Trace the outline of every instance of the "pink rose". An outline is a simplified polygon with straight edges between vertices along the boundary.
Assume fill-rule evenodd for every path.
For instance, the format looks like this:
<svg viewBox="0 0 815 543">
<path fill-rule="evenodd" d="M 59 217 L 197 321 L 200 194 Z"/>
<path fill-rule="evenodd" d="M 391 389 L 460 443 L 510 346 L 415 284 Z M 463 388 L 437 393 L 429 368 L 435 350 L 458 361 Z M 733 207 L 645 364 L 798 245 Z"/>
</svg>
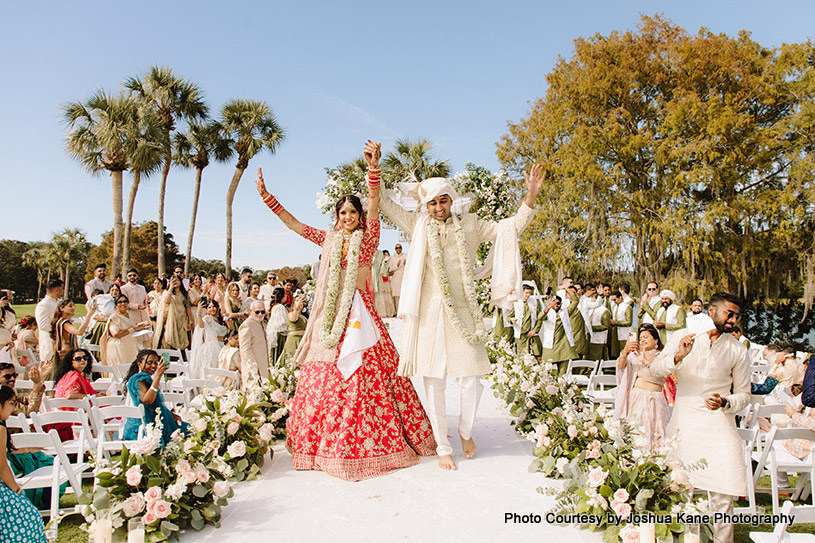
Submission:
<svg viewBox="0 0 815 543">
<path fill-rule="evenodd" d="M 164 500 L 157 500 L 153 505 L 152 511 L 158 519 L 162 519 L 166 518 L 170 515 L 171 511 L 171 504 Z"/>
<path fill-rule="evenodd" d="M 625 489 L 621 488 L 614 492 L 613 497 L 614 500 L 620 502 L 627 502 L 630 496 L 628 492 Z"/>
<path fill-rule="evenodd" d="M 229 484 L 225 481 L 216 481 L 213 486 L 213 492 L 217 497 L 222 498 L 228 494 L 230 489 Z"/>
<path fill-rule="evenodd" d="M 198 480 L 198 476 L 195 471 L 190 469 L 180 474 L 180 478 L 184 483 L 189 485 L 194 483 Z"/>
<path fill-rule="evenodd" d="M 206 467 L 199 463 L 196 466 L 195 472 L 197 479 L 199 483 L 205 484 L 209 481 L 210 477 L 209 471 Z"/>
<path fill-rule="evenodd" d="M 234 435 L 238 432 L 240 428 L 240 424 L 234 421 L 229 423 L 226 430 L 228 435 Z"/>
<path fill-rule="evenodd" d="M 593 426 L 589 428 L 589 433 L 593 436 L 597 436 L 598 434 L 598 429 L 594 426 Z"/>
<path fill-rule="evenodd" d="M 631 506 L 628 504 L 615 501 L 612 501 L 611 506 L 615 513 L 619 516 L 623 518 L 628 518 L 631 513 Z"/>
<path fill-rule="evenodd" d="M 636 526 L 628 524 L 621 529 L 619 535 L 623 543 L 639 543 L 639 532 Z"/>
<path fill-rule="evenodd" d="M 570 438 L 573 439 L 579 434 L 578 430 L 575 425 L 570 425 L 567 430 L 567 433 Z"/>
<path fill-rule="evenodd" d="M 608 475 L 601 467 L 596 467 L 589 471 L 588 476 L 588 480 L 591 487 L 596 488 L 602 485 L 605 481 Z"/>
<path fill-rule="evenodd" d="M 558 389 L 556 386 L 552 385 L 548 385 L 547 384 L 546 389 L 547 394 L 552 395 L 554 395 L 558 393 Z"/>
<path fill-rule="evenodd" d="M 157 500 L 162 497 L 162 492 L 159 486 L 153 486 L 146 491 L 144 495 L 145 500 L 149 503 Z"/>
<path fill-rule="evenodd" d="M 595 459 L 600 458 L 600 451 L 597 449 L 591 449 L 586 452 L 585 458 L 588 459 Z"/>
<path fill-rule="evenodd" d="M 601 443 L 600 441 L 595 439 L 591 444 L 591 447 L 596 449 L 600 449 L 601 445 Z"/>
<path fill-rule="evenodd" d="M 238 458 L 244 456 L 246 452 L 246 447 L 244 441 L 238 441 L 233 443 L 227 447 L 227 453 L 231 459 Z"/>
<path fill-rule="evenodd" d="M 141 482 L 142 476 L 140 465 L 135 465 L 128 469 L 125 474 L 128 485 L 136 487 Z"/>
<path fill-rule="evenodd" d="M 143 511 L 145 504 L 144 497 L 142 493 L 138 492 L 138 493 L 132 495 L 126 499 L 123 505 L 123 510 L 124 514 L 128 517 L 132 517 L 138 514 Z"/>
<path fill-rule="evenodd" d="M 154 513 L 148 511 L 148 512 L 143 515 L 142 520 L 143 524 L 147 525 L 155 523 L 158 519 Z"/>
<path fill-rule="evenodd" d="M 176 471 L 180 473 L 186 472 L 192 469 L 192 468 L 188 461 L 183 459 L 182 459 L 177 462 L 176 467 Z"/>
<path fill-rule="evenodd" d="M 276 389 L 271 395 L 271 400 L 276 403 L 284 403 L 285 399 L 284 395 L 280 389 Z"/>
</svg>

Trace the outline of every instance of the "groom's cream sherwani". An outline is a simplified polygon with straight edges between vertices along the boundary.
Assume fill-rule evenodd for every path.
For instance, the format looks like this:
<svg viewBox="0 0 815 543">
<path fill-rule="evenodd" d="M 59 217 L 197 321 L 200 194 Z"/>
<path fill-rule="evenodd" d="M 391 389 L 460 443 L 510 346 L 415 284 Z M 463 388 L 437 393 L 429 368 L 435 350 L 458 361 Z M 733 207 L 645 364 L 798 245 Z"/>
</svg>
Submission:
<svg viewBox="0 0 815 543">
<path fill-rule="evenodd" d="M 417 375 L 436 378 L 480 375 L 491 372 L 491 366 L 487 357 L 485 345 L 480 342 L 473 345 L 464 340 L 456 330 L 446 314 L 439 281 L 428 248 L 423 271 L 419 317 L 418 339 L 416 347 Z M 448 219 L 441 227 L 441 242 L 442 254 L 454 301 L 456 313 L 468 330 L 483 327 L 483 322 L 473 323 L 464 292 L 463 275 L 452 219 Z M 495 241 L 498 223 L 479 219 L 474 213 L 466 213 L 460 216 L 460 221 L 465 237 L 470 260 L 475 265 L 478 248 L 483 241 Z M 384 215 L 406 233 L 412 233 L 419 214 L 407 211 L 386 197 L 380 200 L 380 209 Z M 531 221 L 535 211 L 523 203 L 514 218 L 516 231 L 521 232 Z"/>
</svg>

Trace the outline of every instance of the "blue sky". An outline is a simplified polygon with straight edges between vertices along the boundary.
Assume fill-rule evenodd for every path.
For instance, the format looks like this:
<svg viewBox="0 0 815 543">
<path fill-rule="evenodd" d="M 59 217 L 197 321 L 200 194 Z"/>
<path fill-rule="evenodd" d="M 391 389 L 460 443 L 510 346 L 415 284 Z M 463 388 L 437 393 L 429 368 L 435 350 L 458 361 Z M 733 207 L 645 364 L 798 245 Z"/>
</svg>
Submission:
<svg viewBox="0 0 815 543">
<path fill-rule="evenodd" d="M 315 196 L 325 183 L 324 169 L 357 157 L 366 138 L 380 139 L 386 152 L 397 137 L 432 140 L 439 158 L 450 160 L 456 172 L 468 161 L 496 170 L 495 144 L 510 122 L 522 118 L 532 101 L 546 93 L 545 77 L 560 56 L 570 57 L 574 38 L 636 27 L 641 15 L 661 13 L 693 34 L 702 26 L 731 35 L 745 28 L 763 46 L 803 41 L 813 36 L 815 2 L 718 1 L 653 2 L 635 1 L 562 3 L 545 1 L 391 2 L 152 2 L 5 2 L 0 19 L 1 64 L 4 84 L 0 87 L 0 174 L 6 219 L 0 238 L 44 240 L 65 227 L 80 227 L 95 244 L 112 224 L 109 177 L 86 174 L 64 151 L 65 127 L 60 123 L 60 104 L 87 98 L 96 87 L 116 92 L 126 77 L 144 72 L 150 65 L 165 65 L 200 85 L 214 114 L 232 97 L 267 101 L 287 134 L 277 153 L 258 156 L 250 164 L 235 197 L 233 265 L 270 268 L 316 261 L 319 249 L 290 232 L 259 202 L 254 187 L 255 170 L 261 165 L 270 189 L 299 220 L 324 228 L 329 223 L 316 207 Z M 204 175 L 193 256 L 207 259 L 224 257 L 225 195 L 235 164 L 209 166 Z M 194 172 L 173 167 L 168 180 L 166 225 L 185 252 Z M 158 177 L 142 182 L 135 208 L 135 221 L 156 219 Z M 397 233 L 385 231 L 381 246 L 393 247 Z"/>
</svg>

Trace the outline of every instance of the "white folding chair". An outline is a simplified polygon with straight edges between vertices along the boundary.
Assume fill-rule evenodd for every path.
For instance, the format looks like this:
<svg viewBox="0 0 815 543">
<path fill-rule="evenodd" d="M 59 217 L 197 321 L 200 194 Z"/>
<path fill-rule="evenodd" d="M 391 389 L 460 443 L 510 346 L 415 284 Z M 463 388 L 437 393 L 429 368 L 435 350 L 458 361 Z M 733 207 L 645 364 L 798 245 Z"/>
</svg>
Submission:
<svg viewBox="0 0 815 543">
<path fill-rule="evenodd" d="M 610 375 L 616 375 L 617 367 L 617 359 L 613 360 L 607 360 L 599 361 L 595 373 L 601 375 L 606 374 L 606 371 L 611 370 Z"/>
<path fill-rule="evenodd" d="M 109 458 L 109 454 L 121 452 L 123 446 L 131 447 L 137 440 L 122 440 L 121 435 L 128 418 L 138 419 L 142 424 L 144 419 L 144 405 L 134 406 L 121 406 L 92 407 L 94 418 L 97 422 L 98 439 L 96 453 L 96 459 Z M 142 435 L 143 423 L 139 430 L 139 435 Z"/>
<path fill-rule="evenodd" d="M 802 494 L 807 485 L 810 489 L 815 488 L 815 430 L 807 428 L 780 428 L 773 426 L 768 434 L 754 473 L 754 485 L 766 468 L 771 478 L 771 487 L 773 514 L 777 514 L 779 509 L 778 471 L 800 474 L 797 486 L 793 494 L 794 499 Z M 782 442 L 794 439 L 812 441 L 808 455 L 803 459 L 799 459 L 788 452 Z M 812 505 L 815 506 L 815 493 L 812 493 L 813 501 Z"/>
<path fill-rule="evenodd" d="M 100 374 L 103 376 L 91 382 L 94 389 L 100 392 L 107 392 L 113 385 L 118 393 L 122 388 L 121 378 L 118 374 L 118 369 L 113 366 L 109 366 L 96 363 L 92 367 L 91 372 Z"/>
<path fill-rule="evenodd" d="M 183 390 L 188 402 L 194 398 L 194 395 L 203 394 L 206 389 L 213 389 L 222 386 L 220 381 L 209 379 L 190 379 L 184 378 L 182 381 Z"/>
<path fill-rule="evenodd" d="M 22 379 L 18 378 L 15 383 L 15 390 L 18 392 L 29 392 L 34 389 L 34 384 L 32 380 Z"/>
<path fill-rule="evenodd" d="M 91 465 L 84 462 L 80 455 L 74 464 L 69 461 L 66 450 L 60 440 L 56 430 L 51 429 L 48 433 L 20 433 L 11 435 L 12 444 L 17 448 L 37 448 L 54 457 L 53 465 L 41 467 L 30 473 L 15 479 L 24 490 L 42 488 L 51 488 L 51 500 L 50 509 L 43 513 L 49 515 L 52 520 L 51 529 L 54 540 L 56 540 L 58 525 L 60 486 L 65 483 L 69 483 L 74 493 L 78 496 L 82 495 L 81 479 L 83 474 L 91 470 Z M 74 512 L 74 505 L 64 509 L 64 511 Z"/>
<path fill-rule="evenodd" d="M 30 349 L 16 349 L 15 354 L 19 365 L 28 368 L 33 366 L 39 363 L 39 360 L 35 353 Z M 20 375 L 22 378 L 23 374 Z"/>
<path fill-rule="evenodd" d="M 155 349 L 155 351 L 159 356 L 160 359 L 162 355 L 167 354 L 171 363 L 174 362 L 183 362 L 183 360 L 180 351 L 176 349 Z"/>
<path fill-rule="evenodd" d="M 229 378 L 233 379 L 233 388 L 237 388 L 240 382 L 240 375 L 238 372 L 219 368 L 205 368 L 203 372 L 206 378 L 217 380 L 221 380 L 217 378 Z"/>
<path fill-rule="evenodd" d="M 811 543 L 815 542 L 815 534 L 807 533 L 788 533 L 787 528 L 791 525 L 785 520 L 776 524 L 774 532 L 750 532 L 749 534 L 752 541 L 756 543 Z M 810 523 L 815 522 L 815 507 L 811 506 L 795 506 L 792 501 L 786 501 L 781 509 L 781 513 L 785 514 L 784 519 L 790 518 L 794 515 L 794 523 Z"/>
<path fill-rule="evenodd" d="M 58 410 L 41 413 L 31 413 L 32 424 L 37 432 L 46 433 L 45 426 L 56 424 L 69 424 L 72 428 L 78 426 L 79 428 L 79 435 L 75 438 L 62 443 L 63 447 L 68 454 L 77 454 L 79 459 L 84 457 L 85 452 L 94 448 L 96 443 L 89 425 L 89 420 L 88 415 L 82 406 L 75 411 L 66 411 Z"/>
<path fill-rule="evenodd" d="M 94 363 L 98 363 L 101 362 L 101 349 L 99 345 L 86 342 L 81 345 L 81 348 L 89 351 L 94 360 Z"/>
<path fill-rule="evenodd" d="M 595 374 L 590 377 L 586 392 L 586 396 L 592 403 L 613 404 L 616 397 L 617 377 L 614 375 L 603 375 Z"/>
<path fill-rule="evenodd" d="M 42 402 L 42 412 L 49 412 L 64 409 L 83 409 L 84 411 L 85 405 L 83 399 L 52 398 L 47 397 L 43 397 Z"/>
<path fill-rule="evenodd" d="M 739 428 L 737 431 L 742 441 L 745 466 L 747 475 L 747 491 L 748 507 L 734 507 L 734 513 L 755 514 L 758 512 L 756 502 L 755 487 L 752 475 L 752 454 L 758 438 L 759 428 L 747 429 Z"/>
<path fill-rule="evenodd" d="M 94 436 L 98 439 L 99 435 L 98 429 L 99 427 L 99 423 L 95 418 L 95 414 L 92 409 L 93 406 L 100 407 L 104 407 L 112 405 L 124 405 L 125 401 L 125 397 L 120 395 L 108 396 L 100 396 L 92 395 L 84 397 L 83 400 L 84 408 L 88 416 L 91 428 L 94 432 Z"/>
<path fill-rule="evenodd" d="M 6 422 L 6 427 L 10 429 L 16 429 L 21 431 L 25 433 L 31 433 L 31 422 L 27 419 L 23 413 L 19 413 L 18 415 L 9 417 Z"/>
<path fill-rule="evenodd" d="M 174 408 L 179 406 L 184 407 L 188 407 L 188 400 L 186 395 L 182 392 L 162 392 L 162 397 L 164 401 L 165 406 L 169 409 L 173 410 Z"/>
<path fill-rule="evenodd" d="M 164 374 L 165 378 L 161 383 L 162 390 L 173 391 L 183 391 L 183 381 L 188 375 L 189 369 L 189 365 L 185 363 L 171 362 Z"/>
<path fill-rule="evenodd" d="M 585 386 L 589 384 L 590 375 L 593 375 L 596 371 L 598 363 L 597 361 L 589 360 L 570 360 L 567 366 L 566 375 L 571 376 L 577 385 Z M 574 369 L 585 369 L 583 368 L 590 370 L 588 374 L 575 373 Z"/>
</svg>

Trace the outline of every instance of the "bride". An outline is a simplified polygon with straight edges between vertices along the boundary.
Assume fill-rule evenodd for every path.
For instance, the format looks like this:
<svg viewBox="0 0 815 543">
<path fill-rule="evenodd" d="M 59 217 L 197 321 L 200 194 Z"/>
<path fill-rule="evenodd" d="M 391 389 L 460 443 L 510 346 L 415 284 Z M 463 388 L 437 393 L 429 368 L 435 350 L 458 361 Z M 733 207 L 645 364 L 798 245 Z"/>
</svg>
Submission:
<svg viewBox="0 0 815 543">
<path fill-rule="evenodd" d="M 203 300 L 197 305 L 196 318 L 196 326 L 192 338 L 190 360 L 190 377 L 194 379 L 206 378 L 205 368 L 218 367 L 218 356 L 223 346 L 224 337 L 228 329 L 222 319 L 219 305 L 214 299 L 205 304 Z"/>
<path fill-rule="evenodd" d="M 335 207 L 335 230 L 323 231 L 300 223 L 267 191 L 259 169 L 257 187 L 263 202 L 293 231 L 322 248 L 314 305 L 302 340 L 294 356 L 294 363 L 302 367 L 287 426 L 287 444 L 291 450 L 294 468 L 322 470 L 341 479 L 356 481 L 419 463 L 418 455 L 434 455 L 436 445 L 427 416 L 409 379 L 397 376 L 398 354 L 383 322 L 376 312 L 369 279 L 373 257 L 379 241 L 379 172 L 380 144 L 368 140 L 364 152 L 368 167 L 369 190 L 367 216 L 358 197 L 351 195 L 341 197 Z M 346 328 L 354 335 L 346 337 Z"/>
</svg>

